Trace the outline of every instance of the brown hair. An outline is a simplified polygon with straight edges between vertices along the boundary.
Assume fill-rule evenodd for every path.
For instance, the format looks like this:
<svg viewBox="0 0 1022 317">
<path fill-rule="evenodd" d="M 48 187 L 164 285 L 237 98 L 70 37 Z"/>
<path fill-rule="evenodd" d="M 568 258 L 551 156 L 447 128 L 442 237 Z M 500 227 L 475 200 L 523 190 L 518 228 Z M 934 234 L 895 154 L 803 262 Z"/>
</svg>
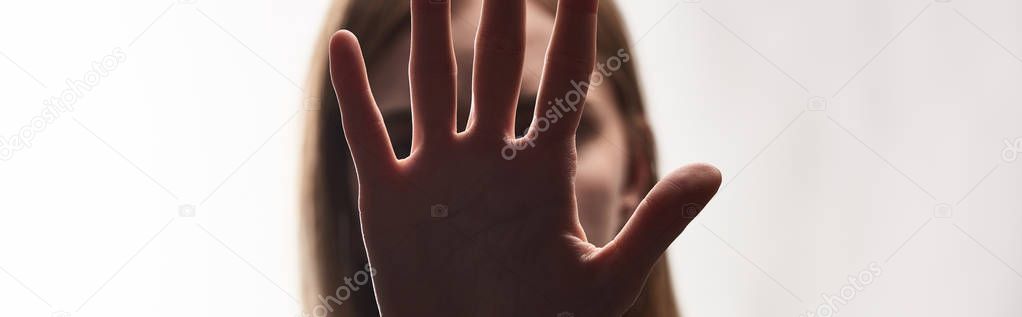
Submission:
<svg viewBox="0 0 1022 317">
<path fill-rule="evenodd" d="M 325 20 L 325 25 L 310 72 L 308 101 L 319 108 L 307 116 L 302 207 L 302 232 L 304 267 L 302 283 L 305 312 L 314 315 L 325 311 L 330 316 L 379 316 L 371 285 L 362 286 L 340 304 L 326 300 L 336 292 L 335 288 L 345 284 L 344 279 L 365 268 L 367 259 L 361 234 L 356 202 L 350 194 L 356 191 L 349 152 L 342 131 L 338 106 L 328 72 L 327 50 L 330 35 L 340 29 L 348 29 L 358 36 L 369 68 L 373 67 L 372 59 L 388 48 L 395 36 L 408 31 L 410 27 L 409 0 L 335 0 Z M 633 63 L 626 63 L 609 79 L 621 107 L 617 109 L 626 126 L 630 161 L 648 161 L 647 168 L 641 169 L 645 175 L 628 175 L 629 179 L 649 180 L 642 188 L 644 195 L 655 183 L 655 152 L 652 134 L 647 124 L 637 73 Z M 654 267 L 640 296 L 625 316 L 644 317 L 678 317 L 671 287 L 666 259 L 661 259 Z M 601 60 L 616 55 L 621 48 L 630 53 L 630 45 L 623 22 L 617 9 L 609 0 L 603 0 L 598 14 L 598 56 Z M 553 12 L 556 7 L 556 0 L 533 0 Z M 330 309 L 317 311 L 313 308 L 326 306 Z"/>
</svg>

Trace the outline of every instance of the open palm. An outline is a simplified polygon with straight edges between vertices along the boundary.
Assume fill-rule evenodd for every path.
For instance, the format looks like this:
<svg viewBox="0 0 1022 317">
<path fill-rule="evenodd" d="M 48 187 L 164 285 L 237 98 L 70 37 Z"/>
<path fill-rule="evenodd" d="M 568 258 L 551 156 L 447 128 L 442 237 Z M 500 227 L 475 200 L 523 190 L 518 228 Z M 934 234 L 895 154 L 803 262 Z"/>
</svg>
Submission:
<svg viewBox="0 0 1022 317">
<path fill-rule="evenodd" d="M 513 128 L 523 65 L 525 0 L 485 0 L 483 16 L 476 40 L 472 109 L 467 130 L 459 134 L 455 128 L 456 71 L 450 27 L 450 3 L 446 0 L 412 0 L 412 46 L 410 66 L 414 131 L 411 156 L 397 161 L 382 119 L 371 92 L 358 40 L 348 31 L 336 32 L 330 44 L 331 74 L 342 112 L 342 122 L 358 175 L 360 217 L 369 260 L 376 273 L 373 282 L 382 316 L 619 316 L 631 306 L 642 287 L 649 270 L 694 216 L 691 206 L 704 206 L 715 193 L 721 179 L 715 167 L 694 164 L 674 171 L 655 186 L 614 241 L 601 248 L 588 243 L 578 219 L 574 186 L 576 132 L 584 102 L 568 105 L 551 102 L 575 91 L 583 99 L 595 61 L 597 0 L 560 0 L 533 123 L 525 138 L 514 139 Z"/>
</svg>

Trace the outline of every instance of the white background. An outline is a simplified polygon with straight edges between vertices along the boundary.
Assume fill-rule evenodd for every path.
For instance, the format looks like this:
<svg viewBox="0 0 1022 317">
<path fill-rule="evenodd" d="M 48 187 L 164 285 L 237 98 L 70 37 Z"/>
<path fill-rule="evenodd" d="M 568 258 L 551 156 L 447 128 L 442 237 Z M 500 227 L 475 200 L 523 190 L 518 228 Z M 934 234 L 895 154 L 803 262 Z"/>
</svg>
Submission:
<svg viewBox="0 0 1022 317">
<path fill-rule="evenodd" d="M 825 302 L 821 294 L 837 295 L 848 280 L 875 263 L 883 272 L 838 309 L 841 316 L 1022 316 L 1022 195 L 1022 164 L 1001 155 L 1022 133 L 1022 4 L 1015 0 L 961 1 L 673 1 L 628 1 L 624 9 L 632 32 L 658 139 L 663 171 L 687 162 L 709 161 L 724 170 L 726 186 L 671 250 L 676 286 L 686 316 L 799 316 Z M 0 168 L 0 316 L 295 316 L 298 291 L 296 189 L 303 118 L 302 88 L 327 1 L 106 1 L 9 1 L 0 3 L 0 134 L 7 140 L 41 113 L 44 100 L 61 95 L 68 79 L 78 80 L 118 47 L 127 58 L 66 112 L 31 135 L 32 147 L 16 151 Z M 181 206 L 195 206 L 195 217 L 180 217 Z"/>
</svg>

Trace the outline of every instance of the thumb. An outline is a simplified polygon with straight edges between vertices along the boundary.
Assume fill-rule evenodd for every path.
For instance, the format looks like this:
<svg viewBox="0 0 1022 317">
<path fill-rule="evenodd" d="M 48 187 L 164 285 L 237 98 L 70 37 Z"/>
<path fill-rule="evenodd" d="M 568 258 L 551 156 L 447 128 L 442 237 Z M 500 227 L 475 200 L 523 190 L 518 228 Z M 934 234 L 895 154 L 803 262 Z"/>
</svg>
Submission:
<svg viewBox="0 0 1022 317">
<path fill-rule="evenodd" d="M 644 278 L 666 250 L 716 193 L 721 183 L 721 173 L 714 167 L 707 164 L 691 164 L 675 170 L 658 182 L 642 202 L 617 237 L 598 252 L 597 258 L 602 258 L 602 262 L 611 265 L 614 270 L 624 270 L 626 274 L 639 274 Z"/>
</svg>

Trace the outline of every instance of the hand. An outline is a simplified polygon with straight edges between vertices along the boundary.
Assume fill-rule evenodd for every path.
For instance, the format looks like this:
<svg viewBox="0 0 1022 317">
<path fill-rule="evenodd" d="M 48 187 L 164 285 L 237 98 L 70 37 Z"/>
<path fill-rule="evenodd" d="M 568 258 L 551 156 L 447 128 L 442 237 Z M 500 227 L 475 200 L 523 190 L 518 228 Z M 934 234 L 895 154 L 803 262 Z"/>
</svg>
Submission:
<svg viewBox="0 0 1022 317">
<path fill-rule="evenodd" d="M 588 243 L 578 219 L 574 188 L 575 132 L 583 109 L 564 111 L 546 103 L 575 90 L 572 83 L 587 82 L 595 62 L 597 0 L 560 0 L 537 103 L 537 119 L 552 110 L 563 115 L 556 123 L 532 125 L 525 139 L 513 139 L 513 125 L 523 65 L 525 0 L 486 0 L 476 41 L 472 111 L 466 131 L 458 134 L 455 127 L 456 69 L 451 38 L 449 1 L 412 0 L 412 45 L 410 65 L 413 120 L 412 152 L 408 158 L 397 161 L 382 119 L 371 92 L 360 47 L 353 33 L 338 31 L 330 42 L 330 71 L 342 113 L 342 123 L 358 176 L 358 203 L 368 258 L 376 274 L 373 281 L 382 316 L 556 316 L 565 311 L 574 316 L 618 316 L 629 310 L 642 288 L 649 270 L 700 209 L 713 197 L 720 183 L 720 172 L 708 165 L 693 165 L 676 170 L 660 181 L 646 197 L 616 239 L 601 248 Z M 509 161 L 502 153 L 506 146 L 523 146 L 524 142 L 531 144 Z"/>
</svg>

